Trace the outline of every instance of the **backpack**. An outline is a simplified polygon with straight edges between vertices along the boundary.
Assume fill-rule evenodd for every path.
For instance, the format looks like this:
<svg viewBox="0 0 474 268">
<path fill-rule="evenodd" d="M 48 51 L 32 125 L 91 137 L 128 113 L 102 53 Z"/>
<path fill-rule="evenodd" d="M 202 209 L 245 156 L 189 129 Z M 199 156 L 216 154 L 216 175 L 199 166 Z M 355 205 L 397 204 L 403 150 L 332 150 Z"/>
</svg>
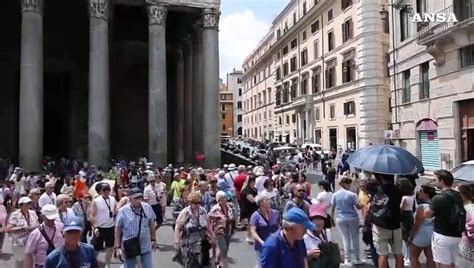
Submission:
<svg viewBox="0 0 474 268">
<path fill-rule="evenodd" d="M 374 225 L 384 228 L 387 228 L 390 224 L 393 218 L 393 213 L 388 206 L 389 198 L 383 191 L 382 186 L 377 186 L 377 193 L 374 194 L 371 200 L 371 220 Z"/>
<path fill-rule="evenodd" d="M 450 194 L 445 191 L 442 194 L 450 200 L 454 205 L 453 209 L 450 211 L 450 215 L 449 222 L 453 229 L 457 231 L 458 232 L 464 232 L 466 229 L 466 210 L 465 210 L 463 205 L 456 201 L 452 194 Z"/>
</svg>

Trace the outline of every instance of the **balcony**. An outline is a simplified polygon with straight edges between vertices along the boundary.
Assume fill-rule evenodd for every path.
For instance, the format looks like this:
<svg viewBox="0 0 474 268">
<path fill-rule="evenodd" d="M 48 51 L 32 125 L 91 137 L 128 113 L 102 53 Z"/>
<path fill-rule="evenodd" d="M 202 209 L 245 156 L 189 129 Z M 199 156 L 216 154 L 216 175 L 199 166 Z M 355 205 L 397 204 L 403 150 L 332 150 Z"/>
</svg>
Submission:
<svg viewBox="0 0 474 268">
<path fill-rule="evenodd" d="M 417 27 L 419 32 L 417 38 L 418 44 L 425 46 L 428 53 L 434 57 L 436 66 L 443 65 L 445 61 L 445 50 L 448 44 L 454 43 L 457 47 L 462 47 L 471 43 L 474 38 L 474 0 L 457 0 L 453 6 L 450 6 L 436 13 L 446 14 L 448 19 L 450 14 L 455 14 L 458 22 L 449 21 L 439 22 L 441 21 L 429 22 L 418 22 Z"/>
</svg>

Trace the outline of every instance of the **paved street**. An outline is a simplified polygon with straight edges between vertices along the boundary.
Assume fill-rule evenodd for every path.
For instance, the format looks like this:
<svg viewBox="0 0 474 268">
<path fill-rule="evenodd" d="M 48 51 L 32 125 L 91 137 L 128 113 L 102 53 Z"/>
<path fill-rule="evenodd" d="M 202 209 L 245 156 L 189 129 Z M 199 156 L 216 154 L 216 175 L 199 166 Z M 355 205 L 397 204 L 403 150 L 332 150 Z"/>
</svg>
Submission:
<svg viewBox="0 0 474 268">
<path fill-rule="evenodd" d="M 242 268 L 255 267 L 255 255 L 252 247 L 245 242 L 245 232 L 237 232 L 230 247 L 231 267 Z M 172 262 L 173 250 L 173 232 L 170 225 L 166 225 L 158 230 L 158 238 L 160 246 L 160 250 L 154 253 L 154 267 L 179 268 L 180 266 L 176 263 Z M 14 263 L 10 248 L 11 242 L 6 237 L 4 248 L 4 253 L 0 259 L 0 267 L 13 267 Z M 308 178 L 313 185 L 313 193 L 317 193 L 317 186 L 316 184 L 322 177 L 319 172 L 310 172 Z M 331 236 L 339 245 L 342 250 L 342 240 L 337 230 L 334 227 L 331 231 Z M 102 252 L 99 256 L 99 260 L 103 261 L 104 255 Z M 171 208 L 167 209 L 168 218 L 171 218 L 170 212 Z M 357 267 L 371 267 L 371 265 L 360 265 Z M 390 263 L 390 267 L 394 267 L 393 258 Z M 426 180 L 421 180 L 417 183 L 424 184 Z M 361 240 L 361 251 L 365 246 Z M 115 264 L 111 267 L 120 267 L 120 264 Z"/>
</svg>

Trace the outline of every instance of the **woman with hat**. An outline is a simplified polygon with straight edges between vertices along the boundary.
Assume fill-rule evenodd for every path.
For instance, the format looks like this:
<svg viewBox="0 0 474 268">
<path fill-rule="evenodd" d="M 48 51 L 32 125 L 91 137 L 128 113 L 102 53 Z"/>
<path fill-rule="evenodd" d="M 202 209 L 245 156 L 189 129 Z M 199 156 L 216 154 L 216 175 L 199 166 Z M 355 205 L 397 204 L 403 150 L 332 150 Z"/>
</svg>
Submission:
<svg viewBox="0 0 474 268">
<path fill-rule="evenodd" d="M 156 179 L 154 174 L 152 175 L 148 175 L 147 180 L 149 184 L 145 187 L 144 192 L 144 201 L 148 203 L 152 208 L 155 213 L 156 217 L 156 225 L 158 229 L 163 222 L 163 204 L 162 200 L 166 193 L 166 189 L 164 185 L 156 183 Z M 163 203 L 166 204 L 166 199 Z"/>
<path fill-rule="evenodd" d="M 258 210 L 253 213 L 250 220 L 250 226 L 251 233 L 255 241 L 254 246 L 254 250 L 256 251 L 257 261 L 257 266 L 261 267 L 260 259 L 261 255 L 262 248 L 265 241 L 272 233 L 276 232 L 279 228 L 280 219 L 278 210 L 271 209 L 271 203 L 269 198 L 265 196 L 257 195 L 255 200 L 258 205 Z"/>
<path fill-rule="evenodd" d="M 211 224 L 214 228 L 212 233 L 215 233 L 216 239 L 217 248 L 219 249 L 218 258 L 222 267 L 227 268 L 229 267 L 228 258 L 228 253 L 232 232 L 232 223 L 234 219 L 233 211 L 227 202 L 227 196 L 225 192 L 219 191 L 216 195 L 217 204 L 213 206 L 208 214 L 210 218 Z"/>
<path fill-rule="evenodd" d="M 23 268 L 23 263 L 25 259 L 25 246 L 29 235 L 38 225 L 38 218 L 35 211 L 29 209 L 32 201 L 29 197 L 21 197 L 18 202 L 19 208 L 10 215 L 7 225 L 6 230 L 10 235 L 12 239 L 12 252 L 16 261 L 16 268 Z"/>
<path fill-rule="evenodd" d="M 330 245 L 330 238 L 326 232 L 325 225 L 326 220 L 328 216 L 326 212 L 326 208 L 324 204 L 318 203 L 310 206 L 309 213 L 310 220 L 315 224 L 316 228 L 313 230 L 307 230 L 304 236 L 304 240 L 307 252 L 308 260 L 308 267 L 311 268 L 317 267 L 334 268 L 339 268 L 339 261 L 335 260 L 331 260 L 332 255 L 328 254 L 321 255 L 321 249 L 328 248 L 328 245 Z"/>
<path fill-rule="evenodd" d="M 352 180 L 349 176 L 345 175 L 339 181 L 341 188 L 333 194 L 332 201 L 332 218 L 335 219 L 336 226 L 341 234 L 343 239 L 343 243 L 345 256 L 345 265 L 357 264 L 361 263 L 359 255 L 360 254 L 359 247 L 359 218 L 357 209 L 362 209 L 357 196 L 354 192 L 350 191 Z M 351 256 L 351 252 L 355 257 L 355 261 L 352 263 Z M 335 212 L 336 212 L 336 216 L 334 217 Z"/>
</svg>

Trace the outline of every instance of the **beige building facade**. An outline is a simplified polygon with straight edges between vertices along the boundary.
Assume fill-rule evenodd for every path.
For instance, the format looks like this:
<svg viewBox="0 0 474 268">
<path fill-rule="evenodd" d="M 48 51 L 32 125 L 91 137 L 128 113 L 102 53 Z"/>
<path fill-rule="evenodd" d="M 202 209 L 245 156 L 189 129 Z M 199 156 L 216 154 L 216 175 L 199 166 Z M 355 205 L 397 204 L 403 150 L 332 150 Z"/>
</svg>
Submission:
<svg viewBox="0 0 474 268">
<path fill-rule="evenodd" d="M 385 32 L 379 11 L 381 7 L 381 1 L 363 0 L 346 0 L 342 1 L 330 0 L 313 1 L 295 0 L 290 2 L 274 22 L 268 36 L 272 36 L 268 42 L 272 45 L 254 65 L 271 62 L 274 105 L 274 140 L 290 143 L 320 143 L 326 149 L 341 147 L 345 149 L 358 148 L 371 143 L 384 143 L 384 132 L 390 123 L 389 102 L 390 94 L 385 55 L 388 50 L 389 35 Z M 249 130 L 249 136 L 253 138 L 251 129 L 259 126 L 247 125 L 244 120 L 244 133 Z M 255 70 L 251 67 L 245 71 L 248 60 L 244 64 L 244 77 L 253 77 L 248 73 Z M 254 94 L 249 94 L 248 99 L 256 98 Z"/>
<path fill-rule="evenodd" d="M 438 1 L 420 0 L 408 0 L 398 5 L 388 7 L 386 14 L 390 22 L 391 42 L 389 67 L 391 77 L 393 138 L 399 146 L 407 149 L 420 158 L 428 171 L 441 168 L 450 169 L 462 162 L 474 159 L 474 1 L 470 0 Z M 455 13 L 458 22 L 412 22 L 414 14 L 427 14 L 442 13 L 448 15 Z"/>
</svg>

